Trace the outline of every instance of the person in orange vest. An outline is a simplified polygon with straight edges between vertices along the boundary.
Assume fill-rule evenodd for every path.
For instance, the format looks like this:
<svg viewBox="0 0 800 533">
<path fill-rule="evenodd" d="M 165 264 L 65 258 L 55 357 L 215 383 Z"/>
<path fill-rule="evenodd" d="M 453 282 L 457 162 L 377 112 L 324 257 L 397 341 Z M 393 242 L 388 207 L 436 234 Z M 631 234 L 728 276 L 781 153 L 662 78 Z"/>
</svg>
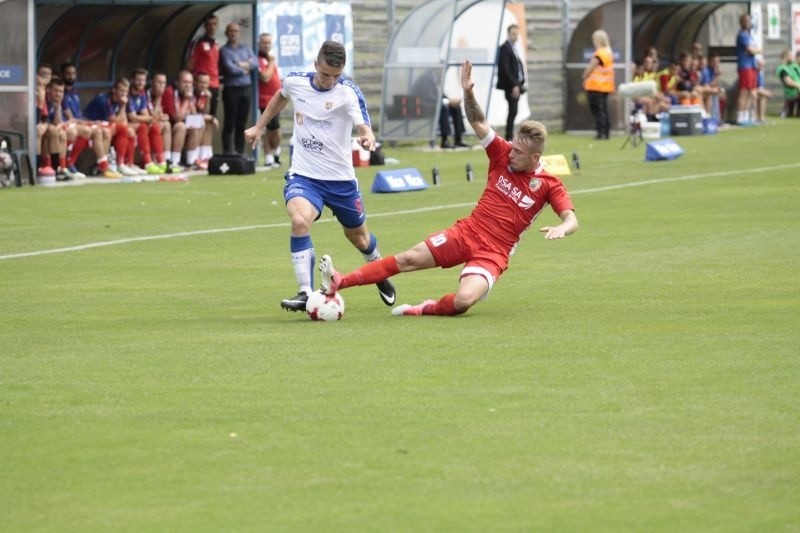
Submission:
<svg viewBox="0 0 800 533">
<path fill-rule="evenodd" d="M 610 131 L 610 122 L 608 110 L 608 95 L 614 92 L 615 88 L 613 65 L 613 56 L 608 35 L 604 30 L 596 30 L 592 35 L 592 41 L 595 51 L 588 63 L 583 74 L 583 83 L 584 89 L 587 93 L 590 109 L 595 121 L 597 133 L 595 139 L 608 139 Z"/>
</svg>

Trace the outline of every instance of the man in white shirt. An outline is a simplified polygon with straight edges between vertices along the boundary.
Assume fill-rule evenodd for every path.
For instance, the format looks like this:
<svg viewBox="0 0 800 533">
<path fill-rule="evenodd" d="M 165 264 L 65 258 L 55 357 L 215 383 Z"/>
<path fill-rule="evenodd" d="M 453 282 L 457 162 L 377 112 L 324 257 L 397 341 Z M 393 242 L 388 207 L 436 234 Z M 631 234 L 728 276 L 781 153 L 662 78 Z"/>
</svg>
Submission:
<svg viewBox="0 0 800 533">
<path fill-rule="evenodd" d="M 315 62 L 315 72 L 291 72 L 283 81 L 283 87 L 269 102 L 255 125 L 244 131 L 245 140 L 255 148 L 266 124 L 283 110 L 291 99 L 294 111 L 293 152 L 284 190 L 287 213 L 291 220 L 291 258 L 299 288 L 298 295 L 281 301 L 281 308 L 292 311 L 303 311 L 309 294 L 313 289 L 315 254 L 310 232 L 313 222 L 319 218 L 325 205 L 330 208 L 344 229 L 345 236 L 368 262 L 381 258 L 376 238 L 367 228 L 363 202 L 352 163 L 351 138 L 353 126 L 357 129 L 359 146 L 371 151 L 375 150 L 375 139 L 363 94 L 353 82 L 341 77 L 347 57 L 344 46 L 333 41 L 327 41 L 322 44 Z M 377 284 L 381 300 L 390 307 L 395 301 L 395 289 L 391 282 L 385 280 Z"/>
</svg>

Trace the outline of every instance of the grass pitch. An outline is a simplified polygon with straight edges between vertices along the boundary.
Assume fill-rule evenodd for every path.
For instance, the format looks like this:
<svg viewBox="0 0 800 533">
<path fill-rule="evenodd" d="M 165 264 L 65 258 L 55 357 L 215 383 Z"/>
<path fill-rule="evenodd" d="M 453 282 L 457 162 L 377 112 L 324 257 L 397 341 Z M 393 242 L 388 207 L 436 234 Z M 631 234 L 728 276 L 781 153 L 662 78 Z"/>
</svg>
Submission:
<svg viewBox="0 0 800 533">
<path fill-rule="evenodd" d="M 766 127 L 725 131 L 716 136 L 676 138 L 686 154 L 672 162 L 644 163 L 644 147 L 619 149 L 622 137 L 601 144 L 581 136 L 551 135 L 547 153 L 578 153 L 583 168 L 566 179 L 582 228 L 564 241 L 545 241 L 535 229 L 558 221 L 548 207 L 525 237 L 490 297 L 459 318 L 392 317 L 373 287 L 349 289 L 344 320 L 319 324 L 279 309 L 279 300 L 296 292 L 288 254 L 288 224 L 282 205 L 282 176 L 276 171 L 245 177 L 195 177 L 189 182 L 6 190 L 0 193 L 0 287 L 4 309 L 0 341 L 0 523 L 5 531 L 683 531 L 788 531 L 800 529 L 799 315 L 798 121 L 785 120 Z M 468 213 L 481 190 L 487 162 L 482 151 L 446 153 L 387 147 L 385 154 L 428 175 L 435 164 L 442 170 L 442 185 L 420 192 L 381 195 L 368 193 L 376 168 L 359 169 L 370 224 L 385 254 L 403 250 Z M 459 270 L 429 270 L 395 277 L 399 302 L 414 303 L 455 290 Z M 327 211 L 312 232 L 317 253 L 332 253 L 338 269 L 351 270 L 361 261 Z M 475 166 L 476 182 L 464 180 L 465 163 Z"/>
</svg>

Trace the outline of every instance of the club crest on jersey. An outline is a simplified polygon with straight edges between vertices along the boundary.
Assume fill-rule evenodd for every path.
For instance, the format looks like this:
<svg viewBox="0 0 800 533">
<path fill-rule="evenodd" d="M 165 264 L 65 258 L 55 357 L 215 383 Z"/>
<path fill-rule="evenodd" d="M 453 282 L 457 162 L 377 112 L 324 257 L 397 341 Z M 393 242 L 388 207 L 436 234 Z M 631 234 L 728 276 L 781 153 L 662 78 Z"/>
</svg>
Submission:
<svg viewBox="0 0 800 533">
<path fill-rule="evenodd" d="M 324 106 L 326 110 L 329 110 L 333 109 L 333 105 L 334 105 L 332 101 L 325 101 L 325 102 Z"/>
<path fill-rule="evenodd" d="M 535 192 L 541 188 L 542 184 L 541 180 L 537 178 L 532 178 L 529 183 L 529 188 L 530 186 L 531 191 Z"/>
</svg>

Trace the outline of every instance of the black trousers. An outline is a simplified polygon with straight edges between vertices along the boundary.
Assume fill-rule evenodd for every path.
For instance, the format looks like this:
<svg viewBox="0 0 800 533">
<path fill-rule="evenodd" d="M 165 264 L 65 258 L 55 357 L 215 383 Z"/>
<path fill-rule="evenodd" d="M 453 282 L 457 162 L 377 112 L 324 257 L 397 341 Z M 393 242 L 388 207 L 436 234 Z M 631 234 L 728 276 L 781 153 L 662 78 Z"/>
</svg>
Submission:
<svg viewBox="0 0 800 533">
<path fill-rule="evenodd" d="M 609 138 L 610 130 L 610 121 L 608 109 L 608 93 L 593 91 L 587 91 L 588 99 L 590 110 L 595 120 L 595 126 L 598 138 Z"/>
<path fill-rule="evenodd" d="M 465 130 L 461 108 L 460 106 L 454 107 L 446 104 L 442 104 L 440 111 L 439 123 L 440 131 L 443 145 L 452 132 L 456 144 L 461 143 L 463 134 Z M 453 127 L 451 131 L 450 122 L 452 118 Z"/>
<path fill-rule="evenodd" d="M 224 153 L 230 153 L 232 148 L 235 147 L 235 151 L 240 154 L 244 155 L 244 131 L 247 126 L 247 121 L 250 110 L 251 98 L 251 87 L 249 86 L 224 86 L 222 92 L 222 98 L 224 109 L 224 122 L 222 134 L 222 144 Z"/>
<path fill-rule="evenodd" d="M 508 104 L 508 113 L 506 123 L 506 134 L 505 136 L 506 140 L 512 140 L 514 135 L 514 124 L 518 111 L 519 96 L 515 98 L 510 90 L 505 92 L 505 98 Z"/>
</svg>

